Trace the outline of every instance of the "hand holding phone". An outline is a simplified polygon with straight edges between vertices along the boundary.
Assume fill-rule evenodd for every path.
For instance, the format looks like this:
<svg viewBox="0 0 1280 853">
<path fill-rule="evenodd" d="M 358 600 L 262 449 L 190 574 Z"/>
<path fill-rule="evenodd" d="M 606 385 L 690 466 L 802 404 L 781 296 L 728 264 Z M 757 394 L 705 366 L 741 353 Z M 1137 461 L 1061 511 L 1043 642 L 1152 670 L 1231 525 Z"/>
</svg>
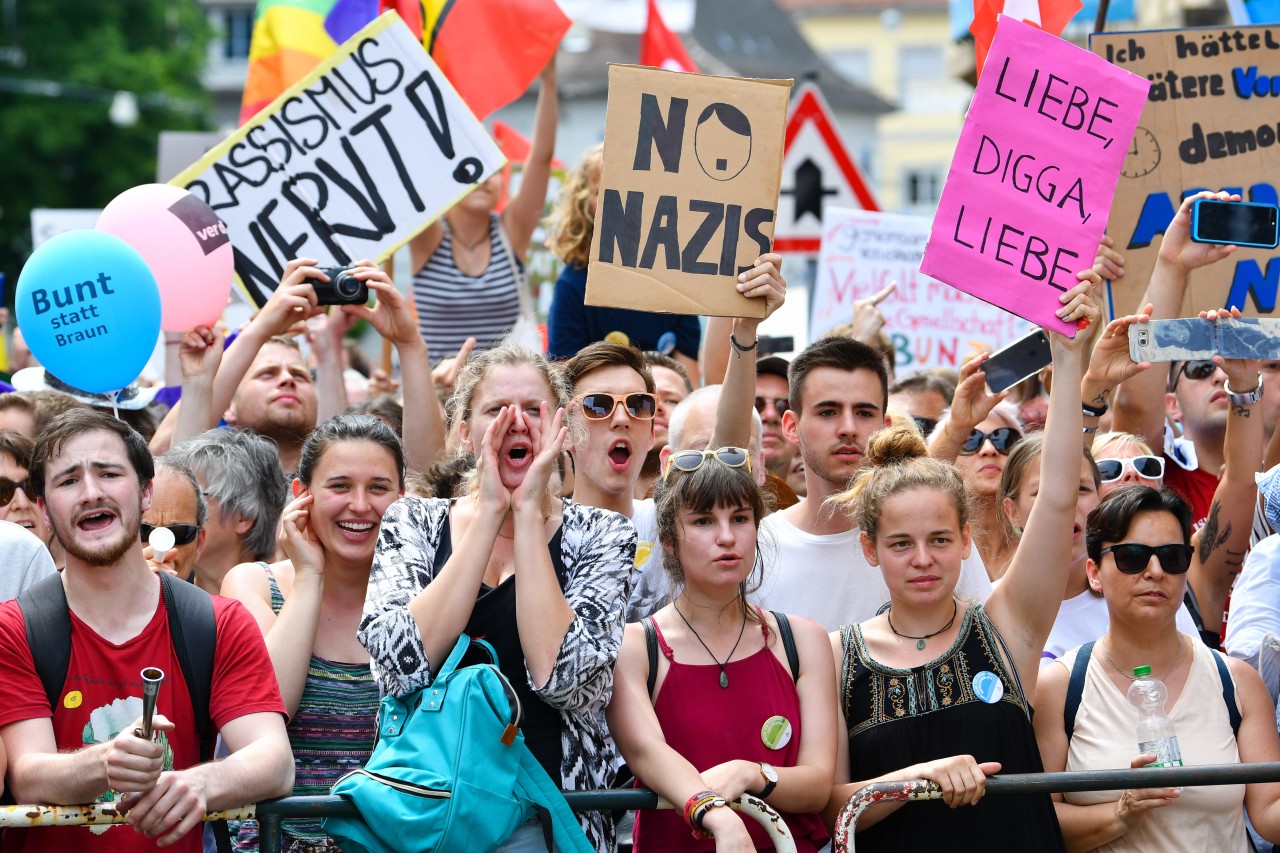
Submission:
<svg viewBox="0 0 1280 853">
<path fill-rule="evenodd" d="M 1201 198 L 1192 204 L 1191 238 L 1194 242 L 1268 248 L 1280 247 L 1280 209 L 1274 205 L 1225 201 Z"/>
<path fill-rule="evenodd" d="M 1043 330 L 1038 329 L 991 355 L 981 366 L 986 376 L 986 384 L 992 392 L 998 394 L 1035 374 L 1052 363 L 1052 353 L 1048 339 Z"/>
</svg>

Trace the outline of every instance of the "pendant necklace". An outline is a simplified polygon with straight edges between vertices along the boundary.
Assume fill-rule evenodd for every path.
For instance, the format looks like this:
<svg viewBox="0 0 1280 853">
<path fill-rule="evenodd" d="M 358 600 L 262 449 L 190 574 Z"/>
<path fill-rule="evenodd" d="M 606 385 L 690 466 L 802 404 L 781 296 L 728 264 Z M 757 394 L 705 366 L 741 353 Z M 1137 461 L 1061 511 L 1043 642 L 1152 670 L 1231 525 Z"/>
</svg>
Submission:
<svg viewBox="0 0 1280 853">
<path fill-rule="evenodd" d="M 891 607 L 886 615 L 890 629 L 896 636 L 907 639 L 912 639 L 917 641 L 916 646 L 918 650 L 924 650 L 927 640 L 936 636 L 948 630 L 953 624 L 958 612 L 958 604 L 953 598 L 953 614 L 949 621 L 941 628 L 934 632 L 921 636 L 917 636 L 907 635 L 900 632 L 894 627 L 891 617 Z"/>
<path fill-rule="evenodd" d="M 745 631 L 746 617 L 743 617 L 743 623 L 739 635 L 729 655 L 723 663 L 719 661 L 689 622 L 683 615 L 677 606 L 673 604 L 673 608 L 698 641 L 720 668 L 719 686 L 723 689 L 728 689 L 729 681 L 726 670 L 727 664 L 735 653 Z"/>
</svg>

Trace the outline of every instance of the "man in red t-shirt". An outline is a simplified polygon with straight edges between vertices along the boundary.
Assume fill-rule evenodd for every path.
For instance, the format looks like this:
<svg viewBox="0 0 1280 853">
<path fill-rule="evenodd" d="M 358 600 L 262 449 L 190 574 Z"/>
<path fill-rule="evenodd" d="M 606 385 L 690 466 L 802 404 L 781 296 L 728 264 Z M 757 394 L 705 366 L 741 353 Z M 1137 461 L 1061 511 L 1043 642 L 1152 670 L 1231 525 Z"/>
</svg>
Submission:
<svg viewBox="0 0 1280 853">
<path fill-rule="evenodd" d="M 121 799 L 131 825 L 7 830 L 4 839 L 7 851 L 141 851 L 177 842 L 176 850 L 192 853 L 202 850 L 201 832 L 192 832 L 206 813 L 290 793 L 295 769 L 285 729 L 284 708 L 260 631 L 239 603 L 214 597 L 217 638 L 208 714 L 232 754 L 224 760 L 201 764 L 194 709 L 171 640 L 159 580 L 143 559 L 139 533 L 141 514 L 150 506 L 153 462 L 144 440 L 125 423 L 89 409 L 75 409 L 54 419 L 37 443 L 30 476 L 39 501 L 68 557 L 62 580 L 70 612 L 71 653 L 62 693 L 51 709 L 28 646 L 21 608 L 13 600 L 0 606 L 0 735 L 9 758 L 8 775 L 13 796 L 22 803 L 74 804 Z M 141 669 L 155 666 L 167 673 L 159 695 L 152 740 L 141 738 Z"/>
</svg>

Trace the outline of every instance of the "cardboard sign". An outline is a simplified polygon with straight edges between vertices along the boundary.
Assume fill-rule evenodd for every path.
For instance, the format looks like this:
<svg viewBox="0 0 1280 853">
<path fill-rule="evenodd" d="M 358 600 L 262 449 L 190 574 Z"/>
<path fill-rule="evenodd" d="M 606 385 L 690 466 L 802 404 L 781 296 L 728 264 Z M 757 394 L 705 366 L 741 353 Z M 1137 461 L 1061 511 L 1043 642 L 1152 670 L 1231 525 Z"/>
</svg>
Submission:
<svg viewBox="0 0 1280 853">
<path fill-rule="evenodd" d="M 739 295 L 735 277 L 770 249 L 775 225 L 790 81 L 768 81 L 695 75 L 636 66 L 610 65 L 603 165 L 586 291 L 586 304 L 670 313 L 763 317 L 764 302 Z"/>
<path fill-rule="evenodd" d="M 885 331 L 894 343 L 897 375 L 935 367 L 958 368 L 967 358 L 980 351 L 997 349 L 1029 331 L 1030 324 L 1010 313 L 918 272 L 931 224 L 928 218 L 828 207 L 815 285 L 810 333 L 816 339 L 835 326 L 852 320 L 853 300 L 868 298 L 896 280 L 898 287 L 877 306 L 886 319 Z"/>
<path fill-rule="evenodd" d="M 1153 83 L 1137 129 L 1128 147 L 1107 231 L 1126 260 L 1124 276 L 1111 291 L 1116 314 L 1135 311 L 1154 268 L 1163 233 L 1185 196 L 1203 189 L 1238 192 L 1245 201 L 1277 204 L 1280 181 L 1280 130 L 1277 120 L 1280 90 L 1280 25 L 1094 34 L 1091 49 L 1120 67 L 1149 78 Z M 1193 272 L 1182 314 L 1190 317 L 1200 310 L 1234 305 L 1252 317 L 1274 313 L 1280 279 L 1280 251 L 1240 248 L 1227 259 Z"/>
<path fill-rule="evenodd" d="M 234 248 L 237 279 L 251 300 L 261 307 L 277 285 L 286 262 L 297 257 L 316 257 L 322 267 L 344 265 L 366 257 L 380 263 L 504 164 L 499 150 L 404 23 L 393 13 L 384 14 L 351 38 L 333 56 L 173 181 L 207 202 L 226 224 Z"/>
<path fill-rule="evenodd" d="M 1127 144 L 1131 139 L 1150 82 L 1119 69 L 1068 42 L 1003 15 L 964 126 L 938 208 L 921 271 L 1046 328 L 1074 336 L 1075 327 L 1056 318 L 1060 294 L 1077 284 L 1076 273 L 1092 266 L 1105 224 Z"/>
</svg>

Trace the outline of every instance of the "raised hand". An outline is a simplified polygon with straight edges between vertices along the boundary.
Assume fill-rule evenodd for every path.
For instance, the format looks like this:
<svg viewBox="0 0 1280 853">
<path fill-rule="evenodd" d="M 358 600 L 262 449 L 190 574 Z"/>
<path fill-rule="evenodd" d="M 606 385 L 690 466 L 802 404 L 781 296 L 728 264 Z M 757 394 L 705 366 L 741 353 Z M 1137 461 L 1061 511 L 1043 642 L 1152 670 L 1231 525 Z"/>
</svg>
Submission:
<svg viewBox="0 0 1280 853">
<path fill-rule="evenodd" d="M 299 322 L 324 313 L 325 308 L 317 303 L 314 288 L 306 279 L 327 277 L 316 265 L 318 260 L 310 258 L 298 258 L 288 262 L 280 283 L 267 302 L 254 318 L 253 323 L 261 326 L 263 338 L 294 333 Z"/>
<path fill-rule="evenodd" d="M 1098 321 L 1100 316 L 1100 310 L 1094 297 L 1097 288 L 1101 287 L 1102 279 L 1092 268 L 1077 273 L 1078 284 L 1058 297 L 1063 304 L 1055 313 L 1062 321 L 1077 323 L 1079 331 L 1074 338 L 1068 338 L 1055 332 L 1047 331 L 1051 347 L 1055 351 L 1055 355 L 1060 351 L 1073 352 L 1085 352 L 1092 336 L 1084 334 L 1085 330 Z"/>
<path fill-rule="evenodd" d="M 417 321 L 409 301 L 396 287 L 384 270 L 368 260 L 361 260 L 353 267 L 351 275 L 366 284 L 376 297 L 375 305 L 371 308 L 366 305 L 343 305 L 341 311 L 354 317 L 366 320 L 380 335 L 398 347 L 417 343 L 422 341 Z"/>
<path fill-rule="evenodd" d="M 1184 199 L 1171 223 L 1165 230 L 1158 256 L 1161 263 L 1172 264 L 1184 273 L 1219 261 L 1236 251 L 1237 246 L 1200 243 L 1193 242 L 1190 238 L 1191 216 L 1191 207 L 1197 199 L 1211 199 L 1236 202 L 1241 200 L 1241 195 L 1222 192 L 1203 191 Z"/>
<path fill-rule="evenodd" d="M 748 298 L 764 298 L 766 306 L 764 320 L 772 315 L 785 302 L 786 282 L 781 273 L 782 257 L 775 253 L 766 253 L 759 258 L 751 269 L 738 275 L 737 291 Z"/>
<path fill-rule="evenodd" d="M 224 337 L 206 326 L 198 326 L 183 337 L 179 347 L 179 362 L 183 381 L 204 377 L 212 381 L 221 362 L 224 348 Z"/>
<path fill-rule="evenodd" d="M 886 323 L 886 319 L 878 308 L 879 304 L 896 290 L 897 282 L 893 280 L 884 288 L 868 297 L 854 301 L 852 313 L 852 339 L 869 344 L 873 344 L 877 336 Z"/>
</svg>

